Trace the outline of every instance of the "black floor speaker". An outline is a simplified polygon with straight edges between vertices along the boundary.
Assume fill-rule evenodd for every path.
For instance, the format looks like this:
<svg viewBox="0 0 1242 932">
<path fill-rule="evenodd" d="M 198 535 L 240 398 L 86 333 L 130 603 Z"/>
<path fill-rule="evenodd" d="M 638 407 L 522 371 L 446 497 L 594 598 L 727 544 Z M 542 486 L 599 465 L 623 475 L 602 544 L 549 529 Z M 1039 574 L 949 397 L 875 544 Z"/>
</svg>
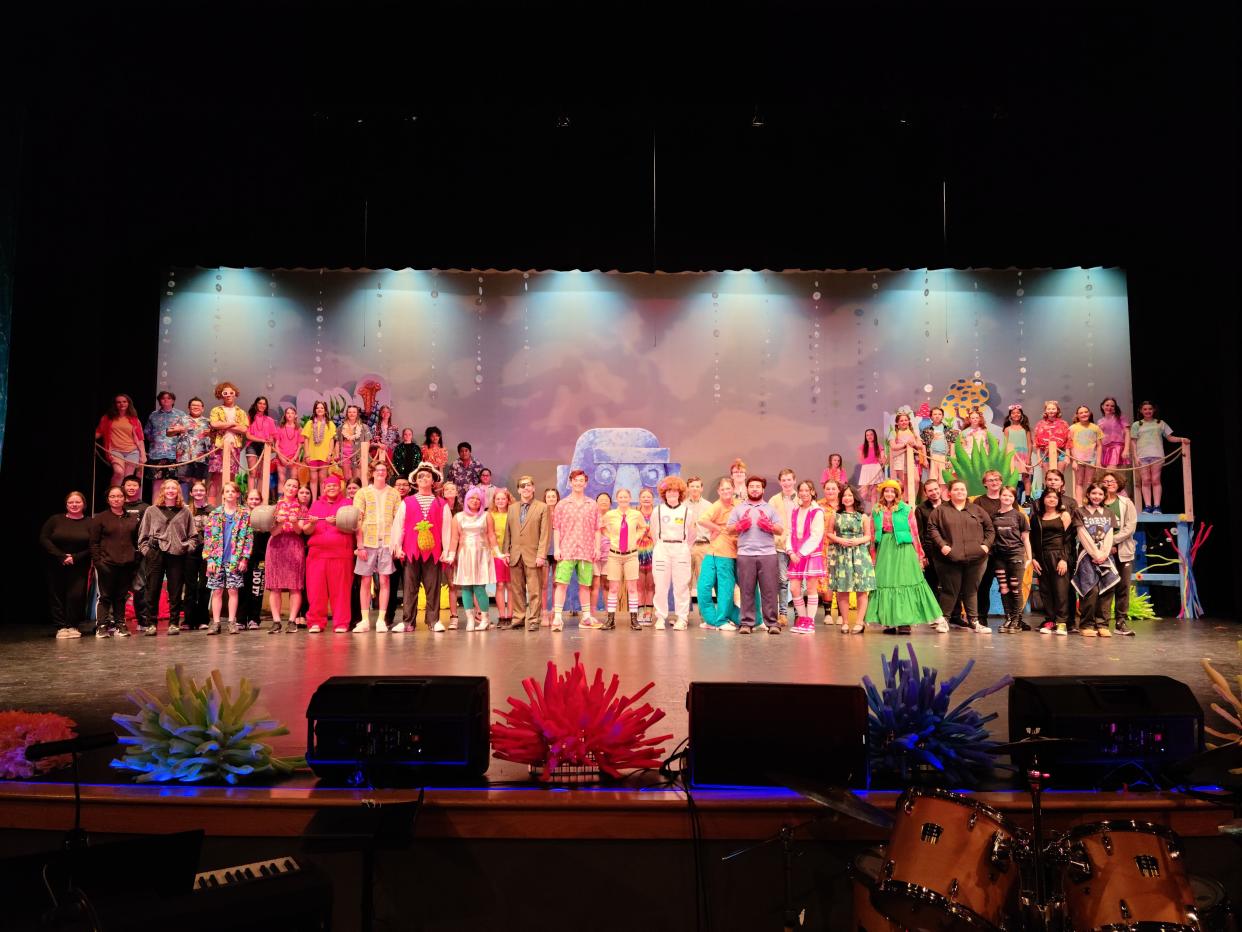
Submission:
<svg viewBox="0 0 1242 932">
<path fill-rule="evenodd" d="M 690 778 L 694 786 L 780 786 L 784 776 L 836 786 L 866 787 L 867 780 L 867 710 L 865 694 L 861 686 L 749 682 L 727 683 L 693 682 L 687 694 Z"/>
<path fill-rule="evenodd" d="M 393 786 L 424 785 L 431 781 L 456 782 L 478 780 L 488 769 L 490 698 L 488 678 L 475 676 L 363 676 L 329 678 L 316 689 L 307 708 L 307 761 L 312 770 L 325 781 L 350 785 Z"/>
<path fill-rule="evenodd" d="M 1016 677 L 1009 691 L 1009 728 L 1011 741 L 1021 740 L 1036 730 L 1041 736 L 1076 739 L 1074 743 L 1051 747 L 1040 755 L 1039 764 L 1051 772 L 1053 786 L 1090 788 L 1158 781 L 1166 770 L 1203 750 L 1203 711 L 1189 686 L 1167 676 L 1107 676 Z"/>
</svg>

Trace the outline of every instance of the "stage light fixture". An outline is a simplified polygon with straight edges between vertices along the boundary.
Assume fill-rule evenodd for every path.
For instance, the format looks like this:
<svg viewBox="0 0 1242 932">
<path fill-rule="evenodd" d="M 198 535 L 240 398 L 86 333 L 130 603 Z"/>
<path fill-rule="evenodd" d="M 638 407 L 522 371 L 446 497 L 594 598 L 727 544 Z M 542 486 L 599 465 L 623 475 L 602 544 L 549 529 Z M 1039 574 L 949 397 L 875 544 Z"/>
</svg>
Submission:
<svg viewBox="0 0 1242 932">
<path fill-rule="evenodd" d="M 569 115 L 562 113 L 556 118 L 556 127 L 563 129 L 570 127 L 571 123 Z"/>
</svg>

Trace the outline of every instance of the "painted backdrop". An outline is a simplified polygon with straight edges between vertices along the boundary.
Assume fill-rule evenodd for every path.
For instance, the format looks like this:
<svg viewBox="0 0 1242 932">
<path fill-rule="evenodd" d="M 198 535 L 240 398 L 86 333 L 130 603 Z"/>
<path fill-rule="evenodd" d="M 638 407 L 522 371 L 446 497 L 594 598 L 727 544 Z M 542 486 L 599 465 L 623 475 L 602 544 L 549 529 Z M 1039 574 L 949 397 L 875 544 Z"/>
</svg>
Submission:
<svg viewBox="0 0 1242 932">
<path fill-rule="evenodd" d="M 736 454 L 771 479 L 786 464 L 817 480 L 830 452 L 841 452 L 852 469 L 866 427 L 886 428 L 899 405 L 940 404 L 963 380 L 989 420 L 999 424 L 1009 404 L 1023 403 L 1033 421 L 1047 397 L 1067 407 L 1113 395 L 1131 409 L 1127 282 L 1119 269 L 953 271 L 631 274 L 588 272 L 487 272 L 170 269 L 162 290 L 156 387 L 174 390 L 181 404 L 226 378 L 240 386 L 243 405 L 262 393 L 278 408 L 294 403 L 303 415 L 320 396 L 340 407 L 350 401 L 392 404 L 398 426 L 441 426 L 448 446 L 466 439 L 501 483 L 527 471 L 549 486 L 591 428 L 632 428 L 644 431 L 642 444 L 664 458 L 660 470 L 717 477 Z M 645 452 L 627 473 L 644 476 Z"/>
</svg>

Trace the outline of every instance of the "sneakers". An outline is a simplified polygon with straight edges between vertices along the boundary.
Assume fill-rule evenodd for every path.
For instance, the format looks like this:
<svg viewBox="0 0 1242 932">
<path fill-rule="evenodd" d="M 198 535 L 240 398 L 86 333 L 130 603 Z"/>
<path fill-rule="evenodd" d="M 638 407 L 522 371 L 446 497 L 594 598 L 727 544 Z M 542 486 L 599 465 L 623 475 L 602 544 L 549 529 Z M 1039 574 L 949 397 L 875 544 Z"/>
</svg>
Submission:
<svg viewBox="0 0 1242 932">
<path fill-rule="evenodd" d="M 683 619 L 679 619 L 672 624 L 672 629 L 678 631 L 682 631 L 687 630 L 688 626 L 686 621 Z"/>
<path fill-rule="evenodd" d="M 513 626 L 512 618 L 499 617 L 497 623 L 496 628 L 498 631 L 503 630 L 511 630 Z"/>
<path fill-rule="evenodd" d="M 666 622 L 664 618 L 660 618 L 655 621 L 654 626 L 655 630 L 666 630 Z"/>
<path fill-rule="evenodd" d="M 709 630 L 714 630 L 722 632 L 735 632 L 739 630 L 738 625 L 730 621 L 714 628 L 709 625 Z"/>
<path fill-rule="evenodd" d="M 389 629 L 392 633 L 405 633 L 409 630 L 404 622 L 398 622 Z"/>
<path fill-rule="evenodd" d="M 243 626 L 235 620 L 229 620 L 227 628 L 229 635 L 235 635 L 239 633 L 243 630 Z"/>
<path fill-rule="evenodd" d="M 1050 635 L 1054 633 L 1055 623 L 1047 621 L 1040 626 L 1039 633 L 1042 635 Z"/>
<path fill-rule="evenodd" d="M 741 634 L 749 635 L 752 634 L 752 626 L 740 626 L 737 631 Z"/>
<path fill-rule="evenodd" d="M 333 633 L 336 634 L 350 633 L 350 629 L 348 625 L 342 626 L 333 626 Z"/>
<path fill-rule="evenodd" d="M 221 634 L 221 624 L 218 622 L 213 622 L 208 625 L 206 632 L 207 636 L 215 636 Z M 317 627 L 311 630 L 317 630 Z"/>
<path fill-rule="evenodd" d="M 448 626 L 448 630 L 458 630 L 459 624 L 459 617 L 455 616 L 450 616 L 450 620 Z M 438 630 L 443 630 L 442 623 L 437 621 L 436 626 Z M 468 628 L 468 630 L 473 630 L 472 628 Z"/>
<path fill-rule="evenodd" d="M 1111 630 L 1106 626 L 1097 629 L 1097 635 L 1100 637 L 1111 638 L 1113 635 Z"/>
<path fill-rule="evenodd" d="M 529 632 L 536 632 L 541 629 L 542 625 L 539 621 L 531 621 L 527 623 L 525 630 Z"/>
<path fill-rule="evenodd" d="M 559 616 L 553 618 L 551 626 L 551 631 L 555 633 L 561 632 L 563 629 L 563 618 Z"/>
<path fill-rule="evenodd" d="M 274 621 L 268 631 L 269 634 L 277 634 L 282 633 L 283 627 L 281 621 Z"/>
<path fill-rule="evenodd" d="M 375 631 L 378 633 L 389 633 L 389 627 L 382 615 L 380 616 L 375 623 Z"/>
<path fill-rule="evenodd" d="M 169 636 L 179 635 L 181 632 L 181 626 L 174 624 L 169 624 L 166 634 Z"/>
<path fill-rule="evenodd" d="M 209 629 L 210 625 L 209 623 L 203 623 L 198 626 L 197 630 L 205 632 Z"/>
<path fill-rule="evenodd" d="M 261 626 L 259 620 L 249 620 L 245 625 L 245 630 L 260 630 Z"/>
<path fill-rule="evenodd" d="M 796 620 L 791 628 L 791 632 L 797 634 L 815 634 L 814 620 L 807 617 L 799 616 Z"/>
<path fill-rule="evenodd" d="M 1086 626 L 1081 628 L 1080 632 L 1083 637 L 1096 637 L 1098 632 L 1093 626 Z"/>
<path fill-rule="evenodd" d="M 579 622 L 578 627 L 581 629 L 603 629 L 605 626 L 605 622 L 595 618 L 588 616 L 582 618 Z"/>
<path fill-rule="evenodd" d="M 781 627 L 779 623 L 775 624 L 769 625 L 767 627 L 767 633 L 770 635 L 779 635 L 781 632 Z"/>
<path fill-rule="evenodd" d="M 73 639 L 81 637 L 81 633 L 78 629 L 70 627 L 59 628 L 55 635 L 56 639 Z"/>
<path fill-rule="evenodd" d="M 126 638 L 130 637 L 131 634 L 126 625 L 122 624 L 122 625 L 110 628 L 110 632 L 112 637 Z"/>
<path fill-rule="evenodd" d="M 1127 624 L 1124 620 L 1116 621 L 1115 628 L 1115 635 L 1131 637 L 1135 636 L 1135 632 L 1129 628 Z"/>
<path fill-rule="evenodd" d="M 106 639 L 111 637 L 111 630 L 106 626 L 97 626 L 95 633 L 96 639 Z M 58 631 L 58 637 L 61 635 Z"/>
<path fill-rule="evenodd" d="M 1054 634 L 1058 636 L 1068 636 L 1067 625 L 1064 623 L 1057 623 L 1055 627 Z"/>
<path fill-rule="evenodd" d="M 311 624 L 308 628 L 308 633 L 313 634 L 317 634 L 322 632 L 322 627 L 317 624 Z"/>
<path fill-rule="evenodd" d="M 949 623 L 945 618 L 941 617 L 932 623 L 931 627 L 935 632 L 943 634 L 949 633 Z"/>
<path fill-rule="evenodd" d="M 443 633 L 447 630 L 445 626 L 442 621 L 437 620 L 431 630 L 436 633 Z M 457 623 L 453 622 L 453 626 L 455 627 Z"/>
<path fill-rule="evenodd" d="M 365 618 L 356 624 L 352 629 L 352 633 L 369 633 L 371 630 L 371 623 Z"/>
<path fill-rule="evenodd" d="M 158 630 L 156 625 L 148 625 L 141 629 L 144 636 L 153 637 L 157 636 Z"/>
<path fill-rule="evenodd" d="M 975 633 L 992 635 L 992 629 L 987 625 L 979 621 L 975 621 L 971 626 L 971 628 Z"/>
</svg>

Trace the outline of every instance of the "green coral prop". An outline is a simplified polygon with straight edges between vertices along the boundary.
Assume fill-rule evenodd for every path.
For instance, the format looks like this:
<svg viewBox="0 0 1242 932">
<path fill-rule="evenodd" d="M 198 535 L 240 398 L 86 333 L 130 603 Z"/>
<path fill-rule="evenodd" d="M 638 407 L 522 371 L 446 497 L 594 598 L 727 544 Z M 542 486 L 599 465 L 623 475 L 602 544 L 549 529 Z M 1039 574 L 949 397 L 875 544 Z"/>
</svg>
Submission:
<svg viewBox="0 0 1242 932">
<path fill-rule="evenodd" d="M 1136 586 L 1131 586 L 1127 619 L 1131 621 L 1140 620 L 1152 620 L 1158 617 L 1155 611 L 1150 595 L 1138 593 Z"/>
<path fill-rule="evenodd" d="M 136 714 L 113 714 L 112 719 L 130 734 L 119 738 L 121 744 L 127 745 L 125 756 L 110 763 L 114 769 L 139 771 L 137 782 L 185 782 L 222 781 L 234 785 L 244 778 L 259 775 L 286 775 L 306 765 L 304 757 L 275 758 L 271 746 L 258 739 L 287 735 L 288 728 L 274 720 L 245 720 L 245 714 L 258 698 L 260 691 L 243 678 L 234 699 L 233 690 L 225 685 L 220 671 L 213 670 L 209 678 L 199 685 L 178 664 L 166 672 L 167 700 L 162 700 L 140 687 L 127 695 L 139 710 Z"/>
<path fill-rule="evenodd" d="M 956 444 L 953 455 L 948 461 L 948 469 L 944 470 L 941 478 L 946 485 L 956 477 L 966 482 L 969 495 L 973 497 L 986 492 L 982 477 L 987 471 L 996 470 L 1001 474 L 1003 486 L 1016 485 L 1020 477 L 1019 472 L 1012 467 L 1013 451 L 1006 451 L 993 435 L 989 433 L 983 442 L 975 441 L 969 454 L 965 452 L 963 444 Z"/>
</svg>

